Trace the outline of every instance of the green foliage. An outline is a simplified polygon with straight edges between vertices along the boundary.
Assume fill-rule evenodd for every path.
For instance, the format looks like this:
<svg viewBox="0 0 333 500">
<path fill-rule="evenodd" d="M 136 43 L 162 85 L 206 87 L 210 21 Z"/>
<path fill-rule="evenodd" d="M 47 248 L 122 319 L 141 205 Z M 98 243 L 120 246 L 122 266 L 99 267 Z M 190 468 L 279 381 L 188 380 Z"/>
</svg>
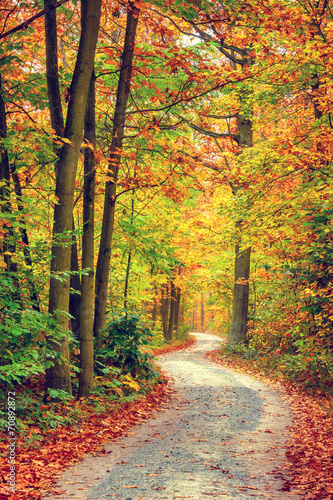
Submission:
<svg viewBox="0 0 333 500">
<path fill-rule="evenodd" d="M 45 369 L 51 366 L 59 354 L 51 349 L 46 341 L 46 337 L 56 342 L 65 334 L 58 327 L 54 318 L 49 314 L 40 312 L 31 308 L 29 303 L 24 307 L 22 296 L 24 288 L 24 282 L 18 273 L 10 273 L 4 272 L 0 277 L 0 399 L 4 407 L 7 392 L 25 384 L 25 381 L 36 375 L 45 373 Z M 22 288 L 18 286 L 22 283 Z"/>
<path fill-rule="evenodd" d="M 221 348 L 223 352 L 234 358 L 241 358 L 251 362 L 253 366 L 261 369 L 271 377 L 283 378 L 285 380 L 291 382 L 312 394 L 323 393 L 333 395 L 333 357 L 331 353 L 318 349 L 316 342 L 312 337 L 308 338 L 296 331 L 293 337 L 293 348 L 294 352 L 283 352 L 270 344 L 264 346 L 259 340 L 259 335 L 254 336 L 250 341 L 248 347 L 245 343 Z"/>
<path fill-rule="evenodd" d="M 189 333 L 191 329 L 191 327 L 188 323 L 184 323 L 180 325 L 177 330 L 174 334 L 174 340 L 179 341 L 184 341 L 188 340 L 189 336 Z"/>
<path fill-rule="evenodd" d="M 135 312 L 130 312 L 126 314 L 114 314 L 108 317 L 106 326 L 103 332 L 102 337 L 98 339 L 95 351 L 97 366 L 98 370 L 105 371 L 111 365 L 120 368 L 125 375 L 130 373 L 134 376 L 139 375 L 148 378 L 156 375 L 151 363 L 152 356 L 144 352 L 144 348 L 151 345 L 149 338 L 153 335 L 143 322 L 139 314 Z"/>
<path fill-rule="evenodd" d="M 56 341 L 61 338 L 63 334 L 56 325 L 54 319 L 51 315 L 42 313 L 31 309 L 22 308 L 19 297 L 16 295 L 17 291 L 14 279 L 7 276 L 1 280 L 0 295 L 0 300 L 1 308 L 0 315 L 1 319 L 0 328 L 0 355 L 1 359 L 0 372 L 0 381 L 11 387 L 16 383 L 21 383 L 24 378 L 28 378 L 30 375 L 40 373 L 50 366 L 55 355 L 53 351 L 48 348 L 45 339 L 46 335 Z"/>
</svg>

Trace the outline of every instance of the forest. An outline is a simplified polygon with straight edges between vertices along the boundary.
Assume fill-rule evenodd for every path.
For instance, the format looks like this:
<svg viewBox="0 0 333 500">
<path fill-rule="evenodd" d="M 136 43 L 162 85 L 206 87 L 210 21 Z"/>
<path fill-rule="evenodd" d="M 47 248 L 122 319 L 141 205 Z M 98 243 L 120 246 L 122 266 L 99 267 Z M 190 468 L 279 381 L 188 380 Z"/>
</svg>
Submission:
<svg viewBox="0 0 333 500">
<path fill-rule="evenodd" d="M 332 181 L 333 127 L 330 109 L 333 98 L 333 14 L 328 0 L 133 0 L 2 0 L 0 7 L 0 364 L 0 424 L 7 429 L 7 394 L 23 391 L 15 417 L 22 432 L 36 440 L 37 429 L 67 424 L 76 415 L 62 411 L 78 399 L 84 404 L 108 396 L 111 401 L 149 392 L 159 378 L 151 362 L 149 350 L 186 339 L 187 331 L 208 331 L 229 337 L 225 350 L 313 393 L 333 394 L 333 292 Z"/>
</svg>

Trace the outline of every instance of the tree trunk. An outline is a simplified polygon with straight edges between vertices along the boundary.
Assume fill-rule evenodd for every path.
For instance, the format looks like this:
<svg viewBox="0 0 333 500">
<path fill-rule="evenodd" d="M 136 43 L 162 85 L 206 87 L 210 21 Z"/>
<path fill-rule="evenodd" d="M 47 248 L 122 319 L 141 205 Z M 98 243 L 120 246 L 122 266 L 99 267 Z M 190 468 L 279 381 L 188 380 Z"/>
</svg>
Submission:
<svg viewBox="0 0 333 500">
<path fill-rule="evenodd" d="M 55 8 L 45 13 L 44 17 L 45 31 L 46 68 L 47 85 L 48 93 L 48 97 L 51 119 L 51 124 L 57 136 L 63 137 L 64 133 L 64 123 L 59 81 L 58 62 L 57 22 L 57 13 Z M 44 0 L 44 8 L 47 9 L 57 3 L 57 0 Z"/>
<path fill-rule="evenodd" d="M 93 318 L 94 296 L 94 216 L 95 194 L 95 153 L 90 147 L 86 147 L 84 157 L 84 184 L 83 207 L 83 225 L 82 248 L 82 270 L 88 270 L 88 275 L 82 274 L 80 318 L 79 324 L 80 326 L 80 368 L 81 370 L 79 378 L 79 397 L 88 397 L 92 391 L 94 380 L 94 360 L 93 337 Z M 85 131 L 84 136 L 86 141 L 95 146 L 96 140 L 95 107 L 95 75 L 93 71 L 91 79 L 85 119 Z"/>
<path fill-rule="evenodd" d="M 234 288 L 232 312 L 229 336 L 229 346 L 246 341 L 248 315 L 249 293 L 249 286 L 248 282 L 250 274 L 250 264 L 251 248 L 246 248 L 240 252 L 239 247 L 239 243 L 235 247 L 235 257 Z M 253 133 L 251 120 L 240 115 L 238 118 L 238 124 L 239 146 L 244 147 L 253 147 Z M 247 284 L 240 284 L 237 280 L 247 280 Z M 236 229 L 241 228 L 241 221 L 236 223 Z M 234 195 L 237 196 L 237 190 L 234 190 Z"/>
<path fill-rule="evenodd" d="M 128 305 L 128 298 L 129 278 L 130 274 L 131 256 L 131 251 L 129 251 L 128 254 L 128 258 L 127 262 L 125 279 L 124 292 L 124 308 L 127 315 Z"/>
<path fill-rule="evenodd" d="M 51 123 L 52 127 L 58 137 L 64 137 L 64 123 L 59 80 L 58 53 L 57 24 L 57 14 L 56 9 L 52 9 L 44 14 L 45 34 L 46 64 L 46 71 L 48 95 Z M 73 239 L 71 249 L 71 270 L 70 281 L 70 289 L 71 289 L 69 310 L 71 317 L 71 328 L 74 335 L 79 338 L 79 329 L 81 280 L 80 282 L 77 248 L 77 243 L 75 234 L 73 233 Z M 44 0 L 44 9 L 52 7 L 58 0 Z M 54 144 L 54 151 L 59 158 L 61 152 L 60 147 Z M 55 173 L 57 178 L 58 172 L 58 165 L 56 161 L 55 166 Z M 73 232 L 75 228 L 73 219 Z"/>
<path fill-rule="evenodd" d="M 122 54 L 120 74 L 118 84 L 115 110 L 114 114 L 112 139 L 110 151 L 110 156 L 109 167 L 105 189 L 104 209 L 100 245 L 96 271 L 95 294 L 95 306 L 94 335 L 98 337 L 102 329 L 105 325 L 105 320 L 111 253 L 112 239 L 113 235 L 116 195 L 116 188 L 123 144 L 124 132 L 126 117 L 126 109 L 130 91 L 132 72 L 132 65 L 134 53 L 136 31 L 138 22 L 139 11 L 134 6 L 131 1 L 128 8 L 124 46 Z"/>
<path fill-rule="evenodd" d="M 158 310 L 157 305 L 156 298 L 154 298 L 153 306 L 152 311 L 152 323 L 153 327 L 155 327 L 157 318 L 157 314 Z"/>
<path fill-rule="evenodd" d="M 235 268 L 235 277 L 232 314 L 229 338 L 229 345 L 234 345 L 246 341 L 247 326 L 248 318 L 249 287 L 250 263 L 251 247 L 239 252 L 239 245 L 236 245 Z"/>
<path fill-rule="evenodd" d="M 176 294 L 176 290 L 174 282 L 174 278 L 172 277 L 170 281 L 170 303 L 169 320 L 166 339 L 171 342 L 173 335 L 173 333 L 175 318 Z"/>
<path fill-rule="evenodd" d="M 0 178 L 1 184 L 0 189 L 1 211 L 4 213 L 12 213 L 12 208 L 10 196 L 10 169 L 7 149 L 2 144 L 2 139 L 7 139 L 7 125 L 5 103 L 3 96 L 2 83 L 2 78 L 0 73 Z M 4 221 L 3 228 L 5 233 L 3 236 L 0 251 L 3 255 L 5 265 L 8 272 L 16 272 L 17 268 L 16 264 L 12 262 L 12 259 L 10 253 L 15 253 L 15 245 L 12 225 Z"/>
<path fill-rule="evenodd" d="M 58 202 L 55 206 L 54 217 L 51 270 L 49 304 L 49 311 L 56 318 L 57 324 L 66 334 L 58 344 L 50 340 L 51 347 L 62 354 L 64 360 L 58 359 L 54 361 L 54 365 L 47 370 L 46 377 L 46 388 L 59 389 L 71 393 L 71 386 L 69 365 L 68 320 L 70 289 L 69 273 L 71 268 L 71 249 L 73 218 L 72 214 L 76 173 L 81 144 L 88 92 L 92 73 L 100 19 L 101 5 L 101 0 L 83 0 L 81 4 L 81 36 L 75 68 L 68 99 L 68 110 L 64 137 L 70 141 L 65 143 L 62 148 L 58 164 L 58 173 L 56 183 L 56 195 Z"/>
<path fill-rule="evenodd" d="M 203 333 L 204 329 L 204 319 L 205 314 L 204 303 L 204 296 L 202 292 L 201 297 L 201 330 Z"/>
<path fill-rule="evenodd" d="M 180 308 L 181 295 L 181 291 L 177 286 L 176 288 L 175 308 L 174 327 L 175 331 L 178 331 L 179 324 Z"/>
<path fill-rule="evenodd" d="M 1 200 L 8 200 L 9 191 L 10 175 L 10 171 L 8 155 L 7 149 L 2 145 L 2 140 L 7 138 L 7 124 L 6 117 L 5 102 L 3 96 L 2 81 L 2 77 L 0 73 L 0 138 L 1 142 L 0 147 L 0 178 L 2 182 L 0 186 L 0 196 Z M 6 202 L 3 206 L 5 210 L 7 204 Z"/>
<path fill-rule="evenodd" d="M 168 290 L 168 284 L 163 284 L 161 290 L 161 310 L 162 326 L 164 338 L 167 340 L 168 336 L 168 311 L 169 307 Z"/>
<path fill-rule="evenodd" d="M 77 241 L 77 237 L 74 232 L 75 228 L 74 218 L 73 217 L 72 226 L 72 232 L 71 255 L 71 263 L 70 286 L 69 311 L 71 318 L 70 320 L 71 324 L 71 330 L 73 334 L 76 338 L 80 338 L 80 320 L 81 298 L 82 289 L 81 284 L 81 279 L 79 273 L 78 250 Z"/>
<path fill-rule="evenodd" d="M 193 306 L 192 317 L 192 328 L 195 329 L 196 329 L 196 301 Z"/>
<path fill-rule="evenodd" d="M 30 296 L 32 303 L 32 308 L 35 310 L 40 311 L 39 302 L 39 297 L 37 292 L 36 283 L 35 279 L 32 273 L 32 262 L 30 250 L 29 245 L 29 239 L 24 219 L 20 217 L 19 225 L 23 247 L 24 263 L 30 268 L 29 285 L 29 290 Z M 16 197 L 17 208 L 20 213 L 23 213 L 24 207 L 22 201 L 22 191 L 19 177 L 14 166 L 14 168 L 11 168 L 11 174 L 14 186 Z"/>
</svg>

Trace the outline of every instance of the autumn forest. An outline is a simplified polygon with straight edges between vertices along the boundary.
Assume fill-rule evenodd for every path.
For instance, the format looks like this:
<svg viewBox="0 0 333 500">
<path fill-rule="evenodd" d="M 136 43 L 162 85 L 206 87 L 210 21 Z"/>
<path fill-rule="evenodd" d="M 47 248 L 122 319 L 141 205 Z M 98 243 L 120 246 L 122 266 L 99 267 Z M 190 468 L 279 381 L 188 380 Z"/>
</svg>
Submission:
<svg viewBox="0 0 333 500">
<path fill-rule="evenodd" d="M 108 397 L 114 400 L 149 391 L 159 377 L 150 361 L 150 350 L 186 340 L 189 331 L 207 331 L 227 336 L 227 351 L 243 357 L 313 393 L 333 391 L 333 290 L 332 181 L 333 127 L 330 109 L 333 98 L 333 13 L 328 0 L 192 0 L 105 0 L 2 0 L 0 7 L 0 364 L 1 423 L 5 424 L 7 392 L 26 387 L 24 406 L 30 408 L 31 422 L 26 422 L 24 410 L 16 415 L 23 432 L 30 436 L 29 425 L 58 427 L 63 421 L 55 405 L 68 405 L 73 398 Z M 44 416 L 35 409 L 43 404 Z"/>
</svg>

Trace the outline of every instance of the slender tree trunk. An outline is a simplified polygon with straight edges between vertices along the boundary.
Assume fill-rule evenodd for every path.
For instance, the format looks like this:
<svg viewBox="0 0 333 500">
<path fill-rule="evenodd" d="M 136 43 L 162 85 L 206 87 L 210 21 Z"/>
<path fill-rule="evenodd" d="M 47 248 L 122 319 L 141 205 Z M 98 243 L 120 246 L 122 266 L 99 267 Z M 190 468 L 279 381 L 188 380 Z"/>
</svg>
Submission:
<svg viewBox="0 0 333 500">
<path fill-rule="evenodd" d="M 204 321 L 205 317 L 204 300 L 204 296 L 202 292 L 201 297 L 201 331 L 204 331 Z"/>
<path fill-rule="evenodd" d="M 158 311 L 156 299 L 154 299 L 152 311 L 152 323 L 154 328 L 156 324 L 157 314 Z"/>
<path fill-rule="evenodd" d="M 94 335 L 99 337 L 101 329 L 105 326 L 105 320 L 111 253 L 112 239 L 113 235 L 116 195 L 116 189 L 121 157 L 121 152 L 123 145 L 124 132 L 126 117 L 126 109 L 130 91 L 132 72 L 132 65 L 134 53 L 136 32 L 138 21 L 139 11 L 134 7 L 134 3 L 130 2 L 128 7 L 126 28 L 123 52 L 122 53 L 121 66 L 118 84 L 115 110 L 114 114 L 113 127 L 112 144 L 111 142 L 109 167 L 105 189 L 104 209 L 100 245 L 96 271 L 95 290 L 95 306 Z"/>
<path fill-rule="evenodd" d="M 235 267 L 235 278 L 233 300 L 233 305 L 229 339 L 229 345 L 234 345 L 238 343 L 246 341 L 247 326 L 248 320 L 249 285 L 250 265 L 251 248 L 248 248 L 240 252 L 237 244 L 236 248 Z"/>
<path fill-rule="evenodd" d="M 240 251 L 240 244 L 235 245 L 235 260 L 234 283 L 234 288 L 232 312 L 229 336 L 229 346 L 246 341 L 248 316 L 249 290 L 248 280 L 250 275 L 250 265 L 251 247 Z M 238 125 L 239 145 L 244 148 L 253 146 L 253 133 L 251 120 L 240 115 L 238 118 Z M 236 229 L 241 229 L 241 221 L 236 223 Z M 248 282 L 243 284 L 239 283 L 239 280 L 244 280 Z M 237 196 L 237 190 L 233 193 Z"/>
<path fill-rule="evenodd" d="M 2 144 L 2 140 L 7 138 L 7 125 L 5 103 L 3 96 L 2 82 L 2 78 L 0 73 L 0 178 L 1 184 L 0 189 L 1 211 L 8 214 L 12 212 L 12 208 L 10 196 L 10 168 L 7 148 Z M 3 226 L 4 234 L 2 238 L 2 243 L 0 251 L 3 254 L 4 262 L 6 266 L 6 270 L 10 273 L 14 273 L 18 270 L 16 264 L 12 262 L 11 253 L 15 253 L 15 245 L 12 225 L 4 222 Z"/>
<path fill-rule="evenodd" d="M 72 228 L 71 258 L 70 290 L 69 311 L 71 318 L 70 320 L 71 324 L 71 329 L 73 334 L 76 338 L 80 338 L 80 320 L 81 298 L 82 291 L 81 280 L 79 273 L 78 251 L 77 238 L 75 234 L 75 225 L 73 217 Z"/>
<path fill-rule="evenodd" d="M 124 308 L 127 315 L 128 305 L 128 298 L 129 278 L 130 273 L 131 257 L 131 251 L 129 251 L 128 254 L 128 258 L 127 262 L 125 279 L 124 292 Z"/>
<path fill-rule="evenodd" d="M 51 119 L 51 124 L 57 136 L 63 137 L 64 133 L 64 123 L 59 81 L 58 58 L 57 23 L 57 12 L 55 8 L 45 13 L 44 17 L 45 31 L 46 68 L 48 96 Z M 56 4 L 57 0 L 44 0 L 44 8 L 46 9 Z"/>
<path fill-rule="evenodd" d="M 163 284 L 161 290 L 161 310 L 162 326 L 164 338 L 167 340 L 168 336 L 168 313 L 169 307 L 168 288 L 168 284 Z"/>
<path fill-rule="evenodd" d="M 196 329 L 196 308 L 197 304 L 195 303 L 193 307 L 192 316 L 192 328 L 195 329 Z"/>
<path fill-rule="evenodd" d="M 82 249 L 82 269 L 89 270 L 87 275 L 82 274 L 82 288 L 80 314 L 80 360 L 79 393 L 79 397 L 88 397 L 93 389 L 94 375 L 93 325 L 94 289 L 94 216 L 95 194 L 95 158 L 94 151 L 89 147 L 85 149 L 84 160 L 84 184 L 83 207 L 83 226 Z M 85 132 L 84 137 L 94 148 L 96 141 L 95 106 L 95 74 L 93 73 L 91 79 L 85 121 Z"/>
<path fill-rule="evenodd" d="M 170 303 L 169 316 L 169 320 L 167 332 L 167 341 L 172 341 L 175 318 L 176 296 L 176 290 L 174 282 L 174 277 L 172 277 L 170 281 Z"/>
<path fill-rule="evenodd" d="M 46 388 L 61 389 L 70 393 L 71 387 L 69 362 L 68 324 L 68 319 L 70 288 L 70 281 L 68 275 L 71 268 L 71 249 L 73 218 L 72 214 L 76 173 L 81 143 L 89 87 L 92 73 L 100 19 L 101 5 L 101 0 L 82 0 L 81 5 L 81 36 L 75 68 L 68 99 L 69 103 L 64 137 L 71 141 L 63 145 L 58 165 L 58 172 L 56 184 L 56 196 L 58 200 L 54 210 L 54 219 L 49 303 L 49 311 L 55 316 L 58 326 L 66 333 L 59 343 L 50 342 L 51 347 L 61 353 L 65 360 L 54 360 L 54 366 L 48 369 L 46 375 Z"/>
<path fill-rule="evenodd" d="M 174 327 L 175 331 L 178 331 L 179 324 L 180 308 L 181 294 L 181 290 L 177 287 L 176 286 L 175 304 L 175 308 Z"/>
<path fill-rule="evenodd" d="M 130 270 L 132 253 L 131 248 L 128 252 L 128 258 L 127 262 L 125 279 L 124 292 L 124 308 L 126 312 L 126 316 L 127 315 L 128 305 L 128 296 L 129 282 Z M 134 221 L 134 195 L 135 191 L 133 189 L 132 193 L 131 206 L 131 225 L 133 225 Z"/>
<path fill-rule="evenodd" d="M 64 137 L 64 126 L 63 111 L 61 99 L 59 79 L 58 52 L 57 23 L 57 13 L 55 8 L 50 11 L 46 12 L 44 16 L 45 32 L 46 68 L 48 95 L 51 123 L 52 127 L 58 137 Z M 81 291 L 81 284 L 80 277 L 78 273 L 79 269 L 78 261 L 77 242 L 74 232 L 75 228 L 73 219 L 73 231 L 71 251 L 71 262 L 70 289 L 71 289 L 69 310 L 71 317 L 71 328 L 74 335 L 79 338 L 79 326 Z M 58 0 L 44 0 L 44 8 L 52 7 Z M 54 151 L 59 158 L 61 151 L 58 145 L 54 145 Z M 58 161 L 55 164 L 55 173 L 57 178 L 58 172 Z"/>
<path fill-rule="evenodd" d="M 2 181 L 0 187 L 0 197 L 1 201 L 6 201 L 2 205 L 2 212 L 11 211 L 10 198 L 9 200 L 10 180 L 10 169 L 7 148 L 3 145 L 2 141 L 7 138 L 7 125 L 5 103 L 3 96 L 2 77 L 0 73 L 0 141 L 1 139 L 0 148 L 0 180 Z"/>
<path fill-rule="evenodd" d="M 30 296 L 32 303 L 32 308 L 35 310 L 40 311 L 39 302 L 39 298 L 36 287 L 36 282 L 34 277 L 32 273 L 32 260 L 29 245 L 29 239 L 25 223 L 22 217 L 20 217 L 20 222 L 19 226 L 20 228 L 21 238 L 23 245 L 23 252 L 25 265 L 29 267 L 31 272 L 29 278 L 29 290 Z M 24 207 L 22 201 L 22 191 L 19 177 L 14 166 L 14 168 L 11 168 L 11 174 L 14 185 L 14 191 L 15 189 L 17 207 L 19 212 L 23 214 Z"/>
</svg>

